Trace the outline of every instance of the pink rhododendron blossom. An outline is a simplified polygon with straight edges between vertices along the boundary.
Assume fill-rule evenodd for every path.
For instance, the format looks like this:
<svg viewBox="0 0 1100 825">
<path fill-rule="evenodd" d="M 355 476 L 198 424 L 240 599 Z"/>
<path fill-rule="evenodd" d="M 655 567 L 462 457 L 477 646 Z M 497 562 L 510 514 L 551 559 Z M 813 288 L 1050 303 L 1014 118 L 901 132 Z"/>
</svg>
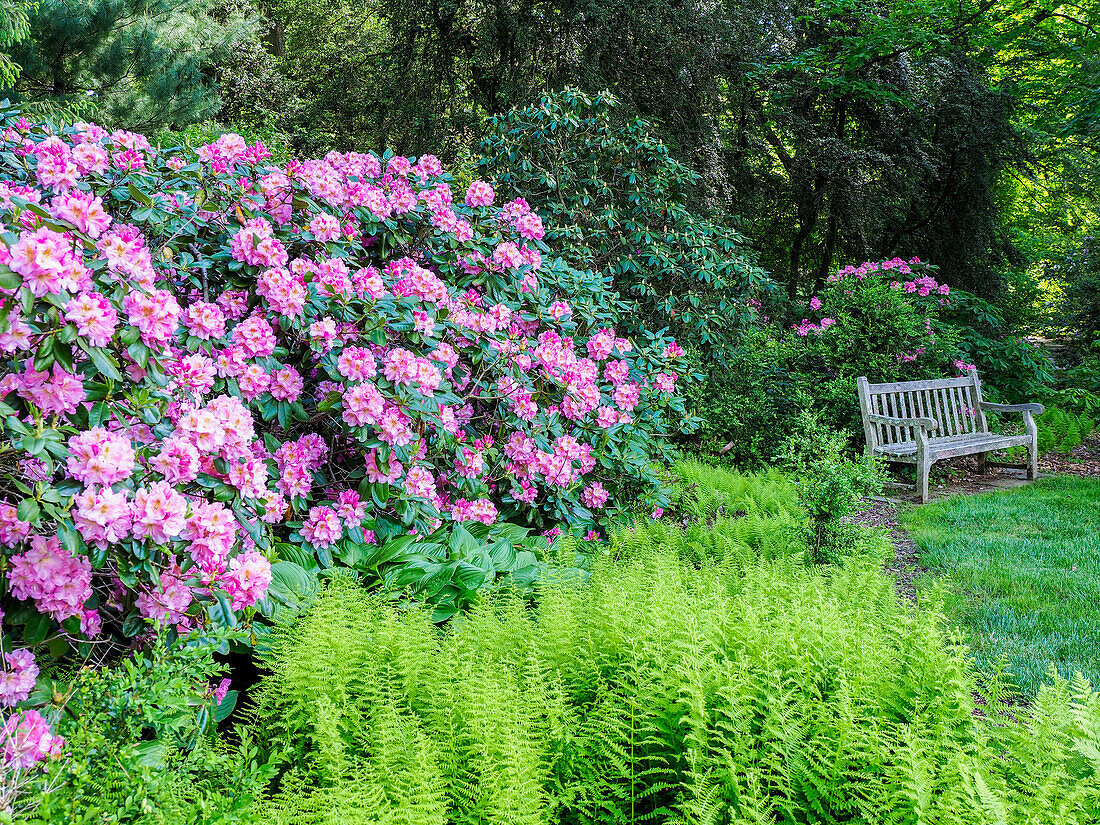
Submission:
<svg viewBox="0 0 1100 825">
<path fill-rule="evenodd" d="M 214 303 L 200 301 L 188 306 L 184 312 L 183 323 L 189 329 L 190 334 L 201 340 L 217 339 L 223 336 L 226 330 L 226 317 L 221 307 Z"/>
<path fill-rule="evenodd" d="M 31 692 L 34 688 L 40 670 L 35 662 L 33 653 L 26 649 L 18 649 L 2 654 L 0 661 L 0 706 L 12 706 L 29 698 Z"/>
<path fill-rule="evenodd" d="M 116 310 L 106 297 L 100 293 L 93 292 L 81 294 L 67 302 L 65 309 L 65 319 L 76 325 L 78 334 L 88 339 L 90 345 L 103 348 L 109 344 L 117 328 L 118 318 Z"/>
<path fill-rule="evenodd" d="M 0 502 L 0 543 L 7 547 L 12 547 L 26 540 L 30 533 L 31 529 L 30 523 L 19 519 L 16 507 L 6 502 Z"/>
<path fill-rule="evenodd" d="M 288 366 L 275 371 L 271 377 L 271 382 L 269 390 L 274 399 L 293 402 L 299 398 L 304 385 L 303 379 L 294 367 Z"/>
<path fill-rule="evenodd" d="M 599 508 L 603 507 L 608 498 L 608 493 L 599 482 L 594 482 L 585 488 L 582 495 L 582 499 L 586 505 L 592 508 Z"/>
<path fill-rule="evenodd" d="M 50 615 L 58 622 L 82 614 L 84 603 L 92 596 L 90 563 L 86 557 L 74 557 L 62 548 L 57 537 L 32 536 L 30 540 L 30 547 L 23 553 L 11 557 L 9 580 L 12 594 L 16 599 L 33 599 L 39 612 Z"/>
<path fill-rule="evenodd" d="M 163 544 L 180 535 L 186 523 L 187 503 L 185 498 L 166 481 L 157 481 L 146 487 L 139 488 L 135 494 L 132 506 L 133 521 L 132 528 L 134 536 L 138 538 L 148 537 L 157 544 Z"/>
<path fill-rule="evenodd" d="M 70 455 L 65 466 L 69 475 L 87 485 L 111 485 L 128 478 L 134 470 L 135 454 L 130 441 L 124 434 L 111 432 L 101 427 L 94 428 L 70 437 L 68 444 Z"/>
<path fill-rule="evenodd" d="M 346 527 L 351 528 L 357 527 L 366 516 L 367 508 L 367 502 L 363 501 L 356 490 L 347 489 L 340 492 L 336 497 L 337 513 Z"/>
<path fill-rule="evenodd" d="M 476 180 L 470 184 L 465 197 L 465 203 L 469 206 L 473 207 L 484 206 L 491 206 L 495 196 L 493 189 L 487 182 Z"/>
<path fill-rule="evenodd" d="M 248 550 L 231 559 L 221 584 L 232 600 L 232 609 L 238 610 L 251 606 L 264 596 L 272 580 L 271 563 L 257 550 Z"/>
<path fill-rule="evenodd" d="M 34 404 L 46 414 L 72 414 L 86 398 L 86 391 L 82 382 L 79 378 L 63 369 L 59 364 L 55 363 L 51 372 L 38 372 L 33 369 L 32 361 L 28 359 L 23 373 L 19 377 L 19 382 L 16 388 L 21 397 Z"/>
<path fill-rule="evenodd" d="M 30 709 L 9 714 L 0 728 L 0 758 L 9 771 L 29 770 L 39 762 L 47 758 L 59 755 L 65 743 L 62 738 L 52 733 L 46 720 L 37 710 Z"/>
<path fill-rule="evenodd" d="M 132 522 L 132 511 L 127 495 L 124 491 L 114 491 L 109 487 L 91 487 L 74 497 L 73 523 L 87 544 L 95 545 L 102 548 L 120 542 L 129 536 Z"/>
<path fill-rule="evenodd" d="M 315 548 L 324 549 L 329 547 L 339 540 L 342 534 L 342 526 L 336 510 L 327 506 L 316 506 L 310 508 L 307 519 L 303 523 L 300 532 L 303 538 Z"/>
</svg>

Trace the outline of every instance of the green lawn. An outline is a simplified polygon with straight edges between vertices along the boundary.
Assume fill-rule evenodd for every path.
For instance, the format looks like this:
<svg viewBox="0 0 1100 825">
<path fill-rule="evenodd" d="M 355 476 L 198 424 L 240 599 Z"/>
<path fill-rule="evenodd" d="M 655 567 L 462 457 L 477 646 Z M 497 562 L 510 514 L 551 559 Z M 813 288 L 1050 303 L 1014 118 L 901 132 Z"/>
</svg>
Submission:
<svg viewBox="0 0 1100 825">
<path fill-rule="evenodd" d="M 1003 661 L 1024 694 L 1033 697 L 1052 664 L 1068 677 L 1078 670 L 1100 687 L 1100 481 L 1058 476 L 1016 490 L 971 496 L 959 496 L 907 511 L 901 519 L 921 548 L 921 563 L 948 584 L 947 612 L 969 636 L 978 667 L 991 670 Z"/>
</svg>

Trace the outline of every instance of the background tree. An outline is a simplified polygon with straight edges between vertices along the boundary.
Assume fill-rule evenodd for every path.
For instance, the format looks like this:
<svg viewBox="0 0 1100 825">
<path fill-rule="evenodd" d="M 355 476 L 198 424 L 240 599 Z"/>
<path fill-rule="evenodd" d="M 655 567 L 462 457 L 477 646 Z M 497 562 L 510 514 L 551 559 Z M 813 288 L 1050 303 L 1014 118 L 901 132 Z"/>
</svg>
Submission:
<svg viewBox="0 0 1100 825">
<path fill-rule="evenodd" d="M 11 57 L 22 69 L 14 90 L 17 101 L 45 101 L 53 105 L 78 109 L 111 127 L 150 131 L 168 125 L 183 125 L 214 116 L 220 106 L 215 79 L 216 68 L 253 36 L 256 26 L 255 13 L 248 4 L 194 0 L 43 0 L 29 19 L 30 37 L 11 48 Z"/>
</svg>

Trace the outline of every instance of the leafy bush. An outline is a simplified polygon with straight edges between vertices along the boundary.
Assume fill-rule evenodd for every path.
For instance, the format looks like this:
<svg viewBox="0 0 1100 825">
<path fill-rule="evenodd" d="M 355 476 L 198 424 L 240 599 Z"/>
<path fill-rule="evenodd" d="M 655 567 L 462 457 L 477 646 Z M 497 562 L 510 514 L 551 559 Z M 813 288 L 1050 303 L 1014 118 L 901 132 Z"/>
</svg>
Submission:
<svg viewBox="0 0 1100 825">
<path fill-rule="evenodd" d="M 699 176 L 674 159 L 649 122 L 624 116 L 617 99 L 607 91 L 590 96 L 570 87 L 533 105 L 488 119 L 488 135 L 481 144 L 481 166 L 500 188 L 526 199 L 547 221 L 547 240 L 571 250 L 580 266 L 611 275 L 613 288 L 639 306 L 635 324 L 670 328 L 680 337 L 708 351 L 727 347 L 735 330 L 755 317 L 748 300 L 775 288 L 765 273 L 757 266 L 744 238 L 734 229 L 693 211 L 688 203 Z"/>
<path fill-rule="evenodd" d="M 1016 718 L 975 713 L 973 681 L 961 652 L 942 642 L 941 615 L 932 604 L 919 609 L 896 597 L 891 581 L 872 565 L 851 564 L 826 575 L 783 558 L 766 563 L 748 551 L 688 564 L 671 525 L 658 523 L 626 533 L 612 543 L 612 554 L 582 586 L 543 586 L 537 609 L 504 594 L 481 603 L 463 621 L 438 632 L 424 611 L 399 611 L 354 587 L 333 581 L 300 624 L 279 630 L 255 716 L 272 746 L 287 753 L 286 770 L 256 822 L 571 823 L 842 821 L 971 823 L 1053 821 L 1066 824 L 1093 822 L 1100 799 L 1100 768 L 1093 759 L 1100 729 L 1100 698 L 1083 682 L 1045 687 L 1033 709 L 1015 709 Z"/>
<path fill-rule="evenodd" d="M 996 391 L 1003 400 L 1011 402 L 1030 402 L 1044 395 L 1055 381 L 1054 366 L 1051 358 L 1039 345 L 1012 334 L 1006 325 L 1001 310 L 983 299 L 968 293 L 956 290 L 951 293 L 951 298 L 943 314 L 943 320 L 958 333 L 959 360 L 977 365 L 984 384 Z"/>
<path fill-rule="evenodd" d="M 227 134 L 191 153 L 154 149 L 143 136 L 82 123 L 63 129 L 29 123 L 4 109 L 2 137 L 0 308 L 0 420 L 7 449 L 0 464 L 0 518 L 5 650 L 20 642 L 48 658 L 109 641 L 128 647 L 153 618 L 182 628 L 233 627 L 304 598 L 306 567 L 347 566 L 409 582 L 392 568 L 406 566 L 421 593 L 450 609 L 500 573 L 519 577 L 530 559 L 491 536 L 443 540 L 452 525 L 513 520 L 537 531 L 562 522 L 581 533 L 643 504 L 649 510 L 667 501 L 655 469 L 667 451 L 667 430 L 686 421 L 675 370 L 683 351 L 667 336 L 645 333 L 631 340 L 614 331 L 600 281 L 551 258 L 540 220 L 519 201 L 499 206 L 490 185 L 477 180 L 456 197 L 437 159 L 349 154 L 270 167 L 264 146 Z M 20 676 L 4 683 L 3 704 L 23 701 L 34 660 L 19 659 Z M 409 552 L 410 536 L 431 539 L 422 553 Z M 518 551 L 536 553 L 539 543 L 528 541 Z M 262 598 L 277 574 L 276 593 Z"/>
<path fill-rule="evenodd" d="M 813 411 L 804 411 L 796 419 L 780 454 L 780 464 L 794 477 L 798 492 L 798 500 L 809 516 L 811 559 L 817 562 L 835 561 L 856 543 L 856 532 L 861 529 L 850 521 L 851 515 L 866 509 L 865 497 L 881 492 L 884 478 L 883 468 L 873 457 L 867 456 L 852 460 L 847 453 L 850 434 L 825 427 Z"/>
<path fill-rule="evenodd" d="M 727 364 L 715 364 L 700 388 L 688 387 L 688 398 L 704 421 L 698 431 L 708 449 L 730 442 L 732 455 L 744 464 L 773 461 L 795 417 L 804 409 L 814 410 L 829 427 L 857 432 L 862 428 L 854 378 L 865 374 L 873 383 L 959 375 L 976 365 L 992 397 L 1013 401 L 1043 397 L 1054 379 L 1050 357 L 1028 342 L 1003 336 L 1003 320 L 994 307 L 969 294 L 955 291 L 936 280 L 934 267 L 915 258 L 907 262 L 899 259 L 848 266 L 829 278 L 823 289 L 790 317 L 791 307 L 769 309 L 768 325 L 759 331 L 747 331 Z"/>
<path fill-rule="evenodd" d="M 1060 327 L 1072 339 L 1086 348 L 1100 341 L 1100 251 L 1097 247 L 1100 237 L 1086 237 L 1081 246 L 1050 268 L 1050 274 L 1064 284 L 1063 298 L 1057 314 Z"/>
<path fill-rule="evenodd" d="M 699 371 L 706 373 L 705 379 L 686 385 L 685 392 L 689 407 L 703 420 L 695 437 L 704 449 L 715 452 L 732 444 L 726 454 L 740 466 L 754 466 L 772 460 L 783 437 L 786 422 L 812 403 L 812 398 L 797 374 L 791 370 L 785 336 L 775 334 L 774 330 L 750 327 L 742 330 L 737 343 L 722 364 L 703 357 L 696 351 L 689 351 L 689 357 Z"/>
<path fill-rule="evenodd" d="M 211 640 L 194 637 L 178 638 L 171 631 L 159 634 L 144 651 L 109 668 L 81 667 L 68 683 L 45 680 L 38 688 L 47 698 L 55 732 L 65 740 L 63 756 L 50 761 L 43 774 L 8 775 L 13 779 L 29 780 L 17 805 L 32 823 L 169 823 L 173 825 L 246 822 L 245 814 L 274 774 L 247 738 L 234 747 L 219 741 L 213 731 L 213 724 L 227 717 L 234 705 L 237 692 L 228 690 L 228 679 L 218 683 L 220 671 L 210 658 L 215 646 Z"/>
</svg>

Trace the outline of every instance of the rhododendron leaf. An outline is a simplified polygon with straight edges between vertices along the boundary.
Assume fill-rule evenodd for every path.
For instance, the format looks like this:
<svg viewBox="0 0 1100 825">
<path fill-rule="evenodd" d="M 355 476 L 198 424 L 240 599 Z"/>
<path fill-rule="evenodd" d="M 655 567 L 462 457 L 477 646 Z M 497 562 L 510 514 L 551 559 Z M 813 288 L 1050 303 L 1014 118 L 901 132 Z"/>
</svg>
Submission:
<svg viewBox="0 0 1100 825">
<path fill-rule="evenodd" d="M 127 351 L 134 362 L 143 369 L 147 367 L 149 360 L 150 350 L 144 343 L 137 341 L 128 346 Z"/>
<path fill-rule="evenodd" d="M 107 546 L 101 547 L 93 545 L 89 550 L 89 558 L 91 566 L 95 569 L 101 568 L 105 565 L 107 557 Z"/>
<path fill-rule="evenodd" d="M 52 353 L 55 360 L 62 368 L 71 373 L 73 371 L 72 352 L 71 346 L 61 340 L 60 335 L 54 342 Z"/>
<path fill-rule="evenodd" d="M 214 722 L 219 723 L 229 717 L 235 708 L 237 703 L 239 692 L 236 690 L 228 690 L 221 702 L 217 706 L 214 713 Z"/>
<path fill-rule="evenodd" d="M 23 278 L 18 274 L 5 265 L 0 265 L 0 288 L 13 291 L 19 289 L 23 283 Z M 5 301 L 5 305 L 9 304 L 9 301 Z"/>
<path fill-rule="evenodd" d="M 25 498 L 19 504 L 17 508 L 17 514 L 19 519 L 23 521 L 32 523 L 36 522 L 40 513 L 40 507 L 38 502 L 31 498 Z"/>
<path fill-rule="evenodd" d="M 37 646 L 45 640 L 51 629 L 52 622 L 49 616 L 37 613 L 33 613 L 27 620 L 23 629 L 23 639 L 26 644 L 31 647 Z"/>
<path fill-rule="evenodd" d="M 83 539 L 73 526 L 67 521 L 59 521 L 58 526 L 58 537 L 63 547 L 73 555 L 79 555 L 84 553 L 85 548 L 85 544 Z"/>
<path fill-rule="evenodd" d="M 45 446 L 45 439 L 32 434 L 22 437 L 20 443 L 20 449 L 33 456 L 38 456 L 43 450 Z"/>
<path fill-rule="evenodd" d="M 96 402 L 92 407 L 88 414 L 88 418 L 89 426 L 94 427 L 100 427 L 110 417 L 110 408 L 105 402 Z"/>
<path fill-rule="evenodd" d="M 7 429 L 21 435 L 28 435 L 31 431 L 23 422 L 13 415 L 9 415 L 5 418 L 5 422 Z"/>
<path fill-rule="evenodd" d="M 51 335 L 43 339 L 36 351 L 33 362 L 35 370 L 41 372 L 48 370 L 55 360 L 53 350 L 54 339 Z"/>
<path fill-rule="evenodd" d="M 214 599 L 207 607 L 207 613 L 211 620 L 218 626 L 231 628 L 237 626 L 237 619 L 236 614 L 233 610 L 228 596 L 224 591 L 215 589 L 212 593 Z"/>
<path fill-rule="evenodd" d="M 215 500 L 222 502 L 228 502 L 233 500 L 237 495 L 237 490 L 230 485 L 219 482 L 213 489 L 213 493 Z"/>
<path fill-rule="evenodd" d="M 78 340 L 78 344 L 89 357 L 98 372 L 104 377 L 113 381 L 121 381 L 122 377 L 114 357 L 105 350 L 100 348 L 87 345 L 83 340 Z"/>
<path fill-rule="evenodd" d="M 129 183 L 127 186 L 128 193 L 131 199 L 147 207 L 153 207 L 153 202 L 149 196 L 138 188 L 133 183 Z"/>
</svg>

